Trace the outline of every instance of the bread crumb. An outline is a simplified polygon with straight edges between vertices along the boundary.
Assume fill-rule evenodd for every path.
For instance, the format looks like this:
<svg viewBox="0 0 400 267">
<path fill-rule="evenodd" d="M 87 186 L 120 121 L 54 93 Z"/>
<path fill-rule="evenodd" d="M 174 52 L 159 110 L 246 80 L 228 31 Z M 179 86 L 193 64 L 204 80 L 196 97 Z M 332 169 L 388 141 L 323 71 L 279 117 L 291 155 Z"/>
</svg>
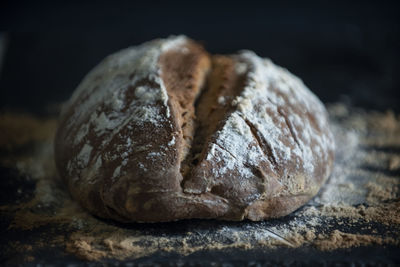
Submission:
<svg viewBox="0 0 400 267">
<path fill-rule="evenodd" d="M 396 155 L 392 157 L 389 160 L 389 165 L 388 163 L 389 170 L 396 170 L 400 169 L 400 156 L 396 156 Z"/>
<path fill-rule="evenodd" d="M 328 251 L 337 249 L 342 248 L 340 249 L 346 248 L 357 247 L 365 245 L 380 245 L 387 244 L 398 245 L 399 241 L 392 238 L 386 238 L 385 240 L 381 237 L 368 235 L 345 233 L 338 230 L 334 230 L 330 235 L 326 237 L 321 235 L 317 241 L 314 244 L 317 248 L 323 251 Z"/>
</svg>

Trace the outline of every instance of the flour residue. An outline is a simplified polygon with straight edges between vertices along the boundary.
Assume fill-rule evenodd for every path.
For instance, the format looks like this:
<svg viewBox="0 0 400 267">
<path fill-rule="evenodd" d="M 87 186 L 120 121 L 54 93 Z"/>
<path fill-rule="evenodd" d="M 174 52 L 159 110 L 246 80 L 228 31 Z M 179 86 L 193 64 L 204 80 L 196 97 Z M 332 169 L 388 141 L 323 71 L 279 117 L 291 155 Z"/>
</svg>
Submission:
<svg viewBox="0 0 400 267">
<path fill-rule="evenodd" d="M 33 199 L 24 203 L 1 206 L 0 211 L 6 215 L 12 217 L 10 228 L 21 231 L 36 229 L 44 225 L 48 229 L 63 229 L 65 236 L 48 234 L 46 241 L 29 244 L 21 242 L 9 244 L 16 251 L 28 253 L 27 246 L 33 250 L 41 246 L 57 246 L 65 248 L 67 252 L 87 260 L 99 260 L 104 258 L 133 259 L 151 255 L 158 252 L 165 253 L 173 252 L 187 255 L 200 250 L 210 250 L 230 248 L 239 249 L 251 249 L 258 248 L 269 249 L 283 246 L 292 248 L 307 246 L 322 250 L 330 250 L 360 246 L 377 245 L 399 245 L 400 235 L 400 219 L 399 178 L 400 164 L 398 147 L 400 147 L 400 117 L 392 112 L 382 113 L 351 109 L 340 103 L 329 106 L 331 125 L 335 137 L 336 147 L 336 161 L 332 175 L 316 197 L 304 207 L 281 219 L 258 222 L 228 222 L 209 220 L 189 220 L 177 222 L 153 224 L 123 224 L 97 219 L 89 214 L 70 198 L 58 177 L 53 162 L 53 146 L 52 142 L 55 126 L 50 121 L 12 115 L 5 115 L 6 120 L 17 125 L 16 120 L 31 121 L 33 137 L 22 136 L 20 140 L 12 140 L 13 135 L 0 135 L 0 144 L 13 144 L 6 149 L 14 150 L 26 142 L 35 143 L 34 149 L 8 157 L 0 157 L 1 165 L 18 169 L 37 184 Z M 48 131 L 37 137 L 39 129 L 45 126 Z M 3 124 L 0 133 L 8 126 Z"/>
</svg>

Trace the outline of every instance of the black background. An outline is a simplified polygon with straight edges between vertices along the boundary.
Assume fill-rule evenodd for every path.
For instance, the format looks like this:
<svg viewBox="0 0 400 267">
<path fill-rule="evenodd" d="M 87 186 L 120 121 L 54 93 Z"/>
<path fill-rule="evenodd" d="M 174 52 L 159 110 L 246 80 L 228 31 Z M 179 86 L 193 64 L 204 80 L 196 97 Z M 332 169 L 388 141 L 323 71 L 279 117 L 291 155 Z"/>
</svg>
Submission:
<svg viewBox="0 0 400 267">
<path fill-rule="evenodd" d="M 346 101 L 355 106 L 379 110 L 393 109 L 400 112 L 400 9 L 395 1 L 318 1 L 314 2 L 260 1 L 223 2 L 219 1 L 192 1 L 172 2 L 168 1 L 86 2 L 79 1 L 53 2 L 29 2 L 10 1 L 1 3 L 0 14 L 0 28 L 7 38 L 7 49 L 0 79 L 0 110 L 20 110 L 42 114 L 49 113 L 49 104 L 56 104 L 66 100 L 87 72 L 107 55 L 120 49 L 159 37 L 165 37 L 171 34 L 184 34 L 203 43 L 211 53 L 232 53 L 241 49 L 249 49 L 264 57 L 269 57 L 276 63 L 287 68 L 302 79 L 324 102 Z"/>
</svg>

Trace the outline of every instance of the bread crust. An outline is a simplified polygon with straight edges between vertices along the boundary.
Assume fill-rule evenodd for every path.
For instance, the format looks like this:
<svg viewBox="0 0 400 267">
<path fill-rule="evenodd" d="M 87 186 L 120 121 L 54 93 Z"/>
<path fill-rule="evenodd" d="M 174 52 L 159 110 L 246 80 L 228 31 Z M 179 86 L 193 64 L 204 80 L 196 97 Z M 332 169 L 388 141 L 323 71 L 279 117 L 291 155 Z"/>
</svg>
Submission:
<svg viewBox="0 0 400 267">
<path fill-rule="evenodd" d="M 305 86 L 299 79 L 283 69 L 249 51 L 244 51 L 232 56 L 211 56 L 198 44 L 182 35 L 165 39 L 158 39 L 136 47 L 126 49 L 108 57 L 89 73 L 78 87 L 63 110 L 55 140 L 55 160 L 60 174 L 68 186 L 71 195 L 92 214 L 125 222 L 156 222 L 195 218 L 212 218 L 228 220 L 262 220 L 286 215 L 302 205 L 315 195 L 331 172 L 334 154 L 334 145 L 326 111 L 322 104 Z"/>
</svg>

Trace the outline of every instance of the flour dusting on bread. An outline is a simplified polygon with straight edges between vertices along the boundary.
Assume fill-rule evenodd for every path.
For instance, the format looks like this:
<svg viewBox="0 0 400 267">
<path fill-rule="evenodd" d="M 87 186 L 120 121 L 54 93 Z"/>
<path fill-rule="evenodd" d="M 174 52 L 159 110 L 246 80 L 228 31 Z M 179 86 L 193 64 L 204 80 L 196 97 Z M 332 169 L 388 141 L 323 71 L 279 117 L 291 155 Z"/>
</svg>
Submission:
<svg viewBox="0 0 400 267">
<path fill-rule="evenodd" d="M 166 221 L 190 218 L 213 218 L 233 220 L 251 219 L 258 220 L 285 215 L 307 202 L 318 190 L 327 178 L 332 168 L 334 144 L 328 125 L 327 113 L 323 105 L 298 78 L 281 68 L 249 51 L 245 51 L 229 56 L 211 56 L 197 43 L 183 36 L 175 36 L 149 42 L 139 46 L 125 49 L 106 58 L 85 77 L 63 110 L 55 144 L 57 165 L 73 196 L 85 207 L 97 215 L 122 221 Z"/>
<path fill-rule="evenodd" d="M 178 49 L 187 42 L 186 37 L 178 36 L 149 42 L 137 47 L 128 48 L 109 56 L 87 75 L 72 96 L 64 111 L 73 106 L 77 109 L 68 120 L 67 124 L 70 129 L 80 125 L 77 135 L 68 137 L 73 139 L 74 144 L 82 147 L 77 160 L 70 163 L 69 168 L 83 168 L 88 167 L 89 159 L 96 156 L 90 154 L 92 149 L 88 149 L 91 145 L 89 140 L 84 140 L 90 131 L 98 136 L 104 136 L 101 146 L 106 146 L 119 131 L 128 123 L 135 122 L 135 126 L 139 127 L 145 123 L 151 123 L 156 127 L 160 127 L 160 122 L 167 120 L 170 115 L 168 103 L 168 95 L 164 84 L 160 76 L 161 71 L 158 65 L 158 61 L 161 54 L 172 49 Z M 131 101 L 127 102 L 126 94 L 134 87 L 134 97 Z M 152 82 L 151 86 L 139 85 L 145 78 Z M 95 166 L 99 167 L 96 161 L 91 161 Z M 163 103 L 162 110 L 158 103 Z"/>
</svg>

